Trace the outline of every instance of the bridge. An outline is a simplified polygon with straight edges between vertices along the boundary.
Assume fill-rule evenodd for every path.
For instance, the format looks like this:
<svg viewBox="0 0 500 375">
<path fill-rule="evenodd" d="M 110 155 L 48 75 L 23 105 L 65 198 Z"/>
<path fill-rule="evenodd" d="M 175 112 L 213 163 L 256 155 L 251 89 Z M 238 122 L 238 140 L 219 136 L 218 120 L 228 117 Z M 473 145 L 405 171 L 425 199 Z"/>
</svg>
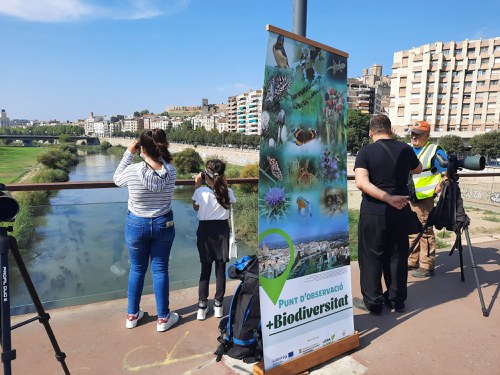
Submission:
<svg viewBox="0 0 500 375">
<path fill-rule="evenodd" d="M 15 141 L 22 141 L 25 146 L 31 146 L 33 141 L 43 141 L 47 142 L 56 143 L 59 137 L 60 136 L 44 135 L 0 135 L 0 139 Z M 84 141 L 88 145 L 100 145 L 99 137 L 81 136 L 73 136 L 69 135 L 69 140 L 74 142 L 79 141 Z"/>
</svg>

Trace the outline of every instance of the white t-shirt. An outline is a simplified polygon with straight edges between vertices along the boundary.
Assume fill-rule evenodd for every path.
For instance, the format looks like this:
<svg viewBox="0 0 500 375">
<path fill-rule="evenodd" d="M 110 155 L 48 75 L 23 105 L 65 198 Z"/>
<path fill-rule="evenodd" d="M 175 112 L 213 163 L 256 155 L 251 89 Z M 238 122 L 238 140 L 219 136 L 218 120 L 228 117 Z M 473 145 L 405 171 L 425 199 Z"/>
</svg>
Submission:
<svg viewBox="0 0 500 375">
<path fill-rule="evenodd" d="M 192 199 L 196 205 L 200 206 L 197 215 L 198 219 L 202 221 L 209 220 L 224 220 L 229 218 L 229 209 L 226 209 L 219 204 L 212 189 L 206 186 L 201 186 L 195 190 Z M 228 188 L 230 203 L 232 204 L 236 202 L 236 199 L 233 192 L 231 188 Z"/>
</svg>

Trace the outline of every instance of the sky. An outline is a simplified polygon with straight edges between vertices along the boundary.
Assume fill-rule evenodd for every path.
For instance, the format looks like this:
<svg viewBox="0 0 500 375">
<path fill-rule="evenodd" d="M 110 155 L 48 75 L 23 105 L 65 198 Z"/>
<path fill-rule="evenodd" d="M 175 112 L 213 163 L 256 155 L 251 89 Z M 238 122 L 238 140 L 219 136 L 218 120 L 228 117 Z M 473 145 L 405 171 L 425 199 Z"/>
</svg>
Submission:
<svg viewBox="0 0 500 375">
<path fill-rule="evenodd" d="M 290 32 L 293 26 L 293 0 L 0 0 L 0 109 L 5 109 L 10 119 L 73 121 L 91 114 L 110 116 L 116 114 L 129 115 L 145 109 L 160 114 L 167 106 L 200 105 L 203 97 L 214 104 L 227 102 L 227 97 L 262 87 L 268 35 L 267 23 Z M 364 69 L 374 64 L 383 65 L 383 74 L 390 75 L 394 52 L 438 41 L 446 42 L 500 37 L 500 1 L 422 0 L 415 2 L 396 0 L 374 1 L 361 0 L 356 1 L 308 0 L 306 37 L 348 53 L 348 77 L 358 77 Z"/>
</svg>

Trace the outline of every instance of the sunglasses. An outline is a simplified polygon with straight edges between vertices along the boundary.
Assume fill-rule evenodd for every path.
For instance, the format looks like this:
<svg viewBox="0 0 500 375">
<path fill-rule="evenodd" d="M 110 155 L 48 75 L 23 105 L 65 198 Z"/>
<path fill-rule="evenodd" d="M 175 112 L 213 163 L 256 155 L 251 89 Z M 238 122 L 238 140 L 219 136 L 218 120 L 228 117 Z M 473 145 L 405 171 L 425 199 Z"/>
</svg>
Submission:
<svg viewBox="0 0 500 375">
<path fill-rule="evenodd" d="M 423 136 L 423 134 L 413 133 L 412 131 L 411 136 L 412 137 L 419 138 Z"/>
</svg>

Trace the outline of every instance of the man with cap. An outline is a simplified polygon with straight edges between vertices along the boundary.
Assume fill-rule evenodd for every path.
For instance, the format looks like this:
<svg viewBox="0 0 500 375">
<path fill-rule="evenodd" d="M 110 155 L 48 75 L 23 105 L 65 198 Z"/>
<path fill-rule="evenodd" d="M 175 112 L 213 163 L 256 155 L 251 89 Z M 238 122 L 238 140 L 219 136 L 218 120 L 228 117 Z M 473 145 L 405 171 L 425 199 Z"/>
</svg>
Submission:
<svg viewBox="0 0 500 375">
<path fill-rule="evenodd" d="M 418 121 L 410 126 L 411 137 L 411 141 L 414 151 L 422 165 L 423 169 L 421 173 L 413 175 L 410 181 L 410 207 L 417 215 L 422 224 L 425 225 L 429 215 L 434 206 L 434 199 L 441 188 L 442 175 L 447 169 L 442 167 L 436 159 L 436 155 L 440 155 L 445 160 L 447 160 L 446 152 L 438 145 L 429 142 L 430 130 L 430 126 L 428 122 L 424 121 Z M 408 269 L 412 271 L 413 277 L 422 278 L 433 276 L 435 265 L 435 256 L 436 242 L 433 227 L 429 226 L 424 232 L 408 259 Z M 416 238 L 417 234 L 409 235 L 410 247 Z"/>
</svg>

